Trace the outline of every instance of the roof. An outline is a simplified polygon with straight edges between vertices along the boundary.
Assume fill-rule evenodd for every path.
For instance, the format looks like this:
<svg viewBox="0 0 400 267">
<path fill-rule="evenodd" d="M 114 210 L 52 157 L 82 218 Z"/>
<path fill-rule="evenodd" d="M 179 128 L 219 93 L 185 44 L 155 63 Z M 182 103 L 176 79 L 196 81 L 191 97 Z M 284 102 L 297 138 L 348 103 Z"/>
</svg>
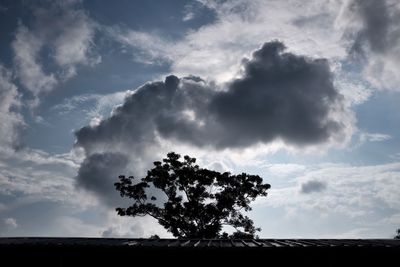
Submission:
<svg viewBox="0 0 400 267">
<path fill-rule="evenodd" d="M 163 265 L 182 263 L 208 266 L 211 262 L 223 266 L 243 264 L 247 266 L 257 265 L 261 262 L 279 266 L 351 266 L 391 266 L 391 263 L 397 261 L 400 254 L 400 240 L 388 239 L 241 239 L 231 240 L 209 239 L 139 239 L 117 238 L 56 238 L 34 237 L 16 237 L 12 238 L 0 238 L 0 254 L 3 261 L 11 260 L 17 266 L 47 265 L 52 266 L 101 266 L 107 264 L 107 266 L 124 266 L 136 264 L 144 260 L 149 263 L 159 262 Z"/>
<path fill-rule="evenodd" d="M 117 238 L 57 238 L 35 237 L 12 237 L 10 238 L 0 238 L 0 246 L 16 246 L 20 245 L 29 246 L 95 246 L 122 247 L 138 247 L 149 248 L 153 247 L 190 248 L 278 248 L 301 247 L 391 247 L 400 248 L 400 240 L 392 239 L 237 239 L 233 240 L 225 239 L 139 239 Z"/>
</svg>

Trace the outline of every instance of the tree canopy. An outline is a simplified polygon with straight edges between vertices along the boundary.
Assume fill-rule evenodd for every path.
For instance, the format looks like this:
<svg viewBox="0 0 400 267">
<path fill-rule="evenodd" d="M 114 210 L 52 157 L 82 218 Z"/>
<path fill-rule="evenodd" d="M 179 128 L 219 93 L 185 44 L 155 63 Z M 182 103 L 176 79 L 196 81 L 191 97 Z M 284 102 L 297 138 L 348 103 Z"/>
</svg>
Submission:
<svg viewBox="0 0 400 267">
<path fill-rule="evenodd" d="M 185 155 L 182 162 L 181 156 L 171 151 L 164 160 L 154 162 L 154 168 L 148 171 L 146 177 L 136 181 L 133 176 L 119 176 L 119 182 L 115 183 L 116 190 L 120 192 L 121 197 L 126 197 L 133 200 L 133 204 L 126 208 L 116 208 L 117 213 L 122 216 L 144 216 L 149 215 L 155 218 L 164 227 L 176 237 L 181 238 L 254 238 L 256 232 L 262 230 L 255 227 L 253 221 L 247 216 L 243 215 L 241 211 L 251 211 L 249 204 L 259 196 L 267 196 L 267 191 L 271 185 L 263 183 L 263 179 L 257 175 L 250 175 L 245 173 L 234 175 L 228 172 L 223 173 L 199 167 L 196 163 L 196 159 Z M 232 226 L 236 231 L 230 236 L 225 232 L 221 233 L 224 225 Z M 161 196 L 154 194 L 158 191 L 162 191 Z"/>
</svg>

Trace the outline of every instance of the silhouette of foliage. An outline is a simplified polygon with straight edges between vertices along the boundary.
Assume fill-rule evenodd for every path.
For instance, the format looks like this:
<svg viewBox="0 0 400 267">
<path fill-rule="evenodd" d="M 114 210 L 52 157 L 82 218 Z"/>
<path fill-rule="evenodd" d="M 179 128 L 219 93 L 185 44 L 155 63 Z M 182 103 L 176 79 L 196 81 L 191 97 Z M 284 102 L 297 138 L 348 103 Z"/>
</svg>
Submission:
<svg viewBox="0 0 400 267">
<path fill-rule="evenodd" d="M 251 210 L 250 203 L 260 196 L 266 196 L 270 185 L 262 183 L 262 178 L 257 175 L 250 175 L 245 173 L 233 175 L 228 172 L 223 173 L 201 168 L 195 164 L 196 159 L 184 155 L 183 162 L 179 160 L 181 156 L 171 151 L 162 162 L 158 161 L 154 162 L 154 168 L 147 172 L 147 176 L 136 182 L 134 177 L 119 176 L 119 182 L 115 183 L 116 190 L 120 192 L 121 197 L 133 198 L 133 204 L 127 208 L 116 208 L 117 213 L 122 216 L 144 216 L 149 215 L 155 218 L 164 227 L 176 237 L 181 238 L 254 238 L 255 233 L 261 229 L 255 227 L 251 219 L 240 212 Z M 165 201 L 157 201 L 156 197 L 147 193 L 149 187 L 157 188 L 162 191 Z M 232 226 L 237 231 L 230 236 L 226 233 L 220 233 L 224 225 Z"/>
<path fill-rule="evenodd" d="M 396 237 L 395 235 L 394 239 L 400 239 L 400 228 L 396 230 Z"/>
</svg>

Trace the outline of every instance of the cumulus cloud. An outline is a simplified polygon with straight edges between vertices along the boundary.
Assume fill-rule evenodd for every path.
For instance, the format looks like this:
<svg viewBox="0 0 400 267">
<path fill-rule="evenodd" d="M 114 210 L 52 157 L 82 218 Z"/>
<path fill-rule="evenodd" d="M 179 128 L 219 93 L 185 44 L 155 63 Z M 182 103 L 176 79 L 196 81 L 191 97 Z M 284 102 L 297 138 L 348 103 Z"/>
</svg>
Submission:
<svg viewBox="0 0 400 267">
<path fill-rule="evenodd" d="M 353 0 L 349 1 L 345 1 L 342 10 L 337 19 L 337 25 L 345 30 L 345 37 L 350 40 L 350 54 L 359 58 L 365 66 L 363 72 L 366 79 L 374 86 L 379 89 L 383 88 L 395 90 L 400 90 L 399 86 L 400 76 L 398 72 L 400 56 L 400 2 L 393 0 L 368 0 L 364 1 L 358 0 Z"/>
<path fill-rule="evenodd" d="M 325 190 L 327 186 L 326 185 L 324 182 L 315 180 L 309 180 L 311 181 L 307 181 L 301 184 L 300 192 L 306 194 L 317 192 L 321 192 Z"/>
<path fill-rule="evenodd" d="M 3 150 L 11 148 L 18 148 L 20 145 L 20 130 L 24 127 L 25 123 L 22 117 L 18 111 L 21 105 L 20 96 L 16 86 L 13 83 L 11 79 L 11 72 L 6 69 L 1 63 L 0 66 L 0 150 Z"/>
<path fill-rule="evenodd" d="M 228 91 L 218 93 L 210 107 L 216 110 L 216 116 L 220 123 L 224 124 L 231 136 L 227 136 L 221 141 L 229 146 L 234 145 L 248 145 L 255 141 L 268 142 L 280 137 L 287 142 L 300 145 L 305 144 L 311 144 L 325 141 L 330 138 L 345 138 L 343 131 L 346 127 L 346 118 L 332 118 L 334 112 L 340 116 L 345 110 L 342 101 L 342 97 L 333 86 L 333 78 L 327 61 L 323 59 L 311 59 L 289 53 L 283 53 L 285 47 L 279 42 L 266 43 L 260 50 L 253 53 L 253 59 L 245 64 L 244 77 L 233 81 Z"/>
<path fill-rule="evenodd" d="M 345 143 L 352 133 L 352 114 L 344 105 L 342 95 L 338 93 L 333 84 L 331 72 L 325 59 L 315 59 L 284 52 L 284 45 L 280 42 L 274 41 L 265 44 L 258 50 L 254 52 L 252 58 L 244 60 L 241 76 L 227 83 L 224 88 L 215 89 L 215 83 L 208 83 L 198 77 L 191 76 L 180 79 L 172 75 L 167 77 L 164 82 L 152 82 L 144 85 L 126 97 L 125 102 L 114 110 L 112 116 L 95 125 L 83 127 L 76 132 L 76 146 L 84 148 L 87 158 L 81 166 L 77 182 L 87 188 L 91 188 L 102 196 L 106 195 L 103 189 L 114 190 L 108 179 L 102 178 L 104 173 L 114 179 L 126 168 L 142 176 L 144 169 L 160 154 L 161 140 L 168 140 L 206 149 L 240 149 L 262 143 L 266 144 L 278 140 L 292 146 L 301 147 L 323 144 L 334 145 Z M 111 167 L 98 169 L 98 164 Z M 108 185 L 100 185 L 101 181 Z"/>
<path fill-rule="evenodd" d="M 100 57 L 94 53 L 92 41 L 95 33 L 95 25 L 84 11 L 75 2 L 59 1 L 50 4 L 46 6 L 39 6 L 33 7 L 34 20 L 32 25 L 27 26 L 20 22 L 18 26 L 12 46 L 14 53 L 14 60 L 16 67 L 16 73 L 22 84 L 27 89 L 36 97 L 40 94 L 52 90 L 59 82 L 70 78 L 75 75 L 77 66 L 82 65 L 94 65 L 100 62 Z M 54 63 L 57 68 L 53 71 L 45 71 L 44 64 L 49 62 Z"/>
</svg>

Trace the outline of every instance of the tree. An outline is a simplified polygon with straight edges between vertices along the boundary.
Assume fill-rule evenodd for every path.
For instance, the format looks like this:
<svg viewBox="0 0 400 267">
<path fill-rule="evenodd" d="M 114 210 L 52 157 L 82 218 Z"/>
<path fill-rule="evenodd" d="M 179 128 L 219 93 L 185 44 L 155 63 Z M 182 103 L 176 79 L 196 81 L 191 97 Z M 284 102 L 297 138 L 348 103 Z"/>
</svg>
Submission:
<svg viewBox="0 0 400 267">
<path fill-rule="evenodd" d="M 396 230 L 396 237 L 395 235 L 394 239 L 400 239 L 400 228 Z"/>
<path fill-rule="evenodd" d="M 155 235 L 151 235 L 149 239 L 160 239 L 160 238 L 156 233 Z"/>
<path fill-rule="evenodd" d="M 267 191 L 271 186 L 263 183 L 261 176 L 243 173 L 238 175 L 233 175 L 228 172 L 222 173 L 202 168 L 195 164 L 196 159 L 185 155 L 183 161 L 179 161 L 181 155 L 171 152 L 162 162 L 158 161 L 154 162 L 154 168 L 147 172 L 147 176 L 136 182 L 134 177 L 119 176 L 119 182 L 115 183 L 116 190 L 120 192 L 121 197 L 126 197 L 133 200 L 133 204 L 127 208 L 116 208 L 117 213 L 122 216 L 144 216 L 149 215 L 155 218 L 164 227 L 176 237 L 181 238 L 228 238 L 228 233 L 220 233 L 224 225 L 232 226 L 236 231 L 230 238 L 242 237 L 253 238 L 256 232 L 262 230 L 255 227 L 251 219 L 240 212 L 251 210 L 250 203 L 260 196 L 267 196 Z M 157 201 L 156 195 L 149 196 L 150 187 L 155 188 L 162 191 L 163 201 Z"/>
</svg>

